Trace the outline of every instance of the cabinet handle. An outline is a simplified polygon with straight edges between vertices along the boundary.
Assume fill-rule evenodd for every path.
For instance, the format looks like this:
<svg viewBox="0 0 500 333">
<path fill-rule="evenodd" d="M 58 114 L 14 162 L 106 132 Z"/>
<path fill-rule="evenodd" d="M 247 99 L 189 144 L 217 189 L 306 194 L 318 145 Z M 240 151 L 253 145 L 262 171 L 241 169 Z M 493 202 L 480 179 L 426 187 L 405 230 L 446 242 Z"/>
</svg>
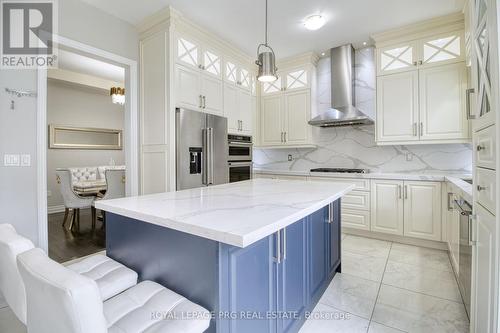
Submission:
<svg viewBox="0 0 500 333">
<path fill-rule="evenodd" d="M 203 109 L 207 108 L 206 107 L 206 96 L 202 96 L 203 102 Z"/>
<path fill-rule="evenodd" d="M 203 66 L 200 64 L 198 66 L 199 69 L 202 69 Z"/>
<path fill-rule="evenodd" d="M 417 61 L 414 61 L 413 64 L 415 66 L 417 66 Z"/>
<path fill-rule="evenodd" d="M 199 108 L 202 108 L 203 106 L 203 96 L 201 95 L 199 95 Z"/>
<path fill-rule="evenodd" d="M 478 185 L 477 186 L 477 191 L 480 192 L 484 190 L 486 190 L 489 188 L 484 186 Z"/>
<path fill-rule="evenodd" d="M 402 199 L 402 186 L 400 185 L 398 185 L 398 193 L 399 199 Z"/>
<path fill-rule="evenodd" d="M 287 141 L 287 137 L 286 139 L 287 132 L 284 132 L 284 141 L 286 144 Z"/>
<path fill-rule="evenodd" d="M 472 225 L 474 218 L 475 220 L 475 215 L 471 214 L 468 218 L 468 235 L 469 233 L 468 241 L 470 246 L 474 246 L 476 245 L 476 241 L 474 240 L 472 236 L 473 236 L 473 230 Z"/>
<path fill-rule="evenodd" d="M 466 103 L 467 119 L 470 120 L 476 119 L 476 115 L 472 115 L 471 108 L 471 94 L 475 93 L 475 89 L 474 88 L 470 88 L 466 90 Z"/>
<path fill-rule="evenodd" d="M 279 232 L 276 232 L 276 245 L 275 252 L 276 250 L 276 255 L 275 259 L 278 264 L 282 263 L 281 262 L 281 231 L 277 231 Z"/>
<path fill-rule="evenodd" d="M 413 125 L 413 134 L 414 136 L 418 136 L 417 129 L 417 124 L 416 121 Z"/>
<path fill-rule="evenodd" d="M 332 206 L 331 202 L 328 206 L 328 214 L 327 221 L 326 221 L 329 225 L 332 221 Z"/>
<path fill-rule="evenodd" d="M 453 209 L 452 204 L 451 206 L 452 200 L 452 196 L 453 198 L 454 193 L 450 192 L 448 192 L 448 202 L 447 207 L 448 211 L 452 211 Z"/>
<path fill-rule="evenodd" d="M 417 63 L 420 65 L 424 64 L 423 63 L 423 61 L 421 60 Z"/>
<path fill-rule="evenodd" d="M 281 143 L 285 142 L 283 140 L 283 132 L 281 132 Z"/>
<path fill-rule="evenodd" d="M 487 148 L 483 145 L 477 145 L 476 149 L 478 152 L 482 150 L 484 150 Z"/>
<path fill-rule="evenodd" d="M 423 136 L 423 122 L 420 122 L 420 136 Z"/>
<path fill-rule="evenodd" d="M 282 261 L 285 261 L 286 259 L 287 245 L 287 241 L 286 228 L 284 228 L 283 231 L 283 235 L 282 248 L 283 246 L 282 253 Z"/>
<path fill-rule="evenodd" d="M 408 189 L 407 185 L 404 185 L 404 199 L 408 199 Z"/>
</svg>

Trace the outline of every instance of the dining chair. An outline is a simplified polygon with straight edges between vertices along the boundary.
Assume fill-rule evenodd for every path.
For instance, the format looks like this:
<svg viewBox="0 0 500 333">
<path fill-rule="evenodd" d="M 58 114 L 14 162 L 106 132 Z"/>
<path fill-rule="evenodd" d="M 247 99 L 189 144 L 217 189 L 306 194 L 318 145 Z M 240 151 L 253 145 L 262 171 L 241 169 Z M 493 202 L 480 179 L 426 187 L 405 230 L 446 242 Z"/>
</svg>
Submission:
<svg viewBox="0 0 500 333">
<path fill-rule="evenodd" d="M 29 333 L 48 333 L 61 332 L 84 333 L 137 333 L 141 332 L 174 333 L 182 332 L 189 333 L 202 333 L 209 327 L 211 317 L 207 310 L 182 296 L 152 281 L 144 281 L 114 297 L 102 302 L 95 281 L 71 271 L 47 257 L 42 250 L 36 248 L 18 255 L 17 262 L 20 273 L 26 287 L 27 301 L 27 327 Z"/>
<path fill-rule="evenodd" d="M 106 169 L 105 172 L 105 177 L 107 189 L 103 197 L 99 198 L 96 198 L 96 200 L 104 200 L 120 198 L 125 197 L 126 191 L 125 187 L 126 181 L 125 170 L 111 169 Z M 93 215 L 92 226 L 93 230 L 95 227 L 97 218 L 95 213 Z M 103 228 L 105 224 L 105 212 L 103 212 Z"/>
<path fill-rule="evenodd" d="M 77 195 L 73 190 L 71 171 L 68 169 L 57 169 L 56 172 L 57 181 L 60 185 L 60 189 L 63 199 L 65 207 L 65 212 L 62 226 L 65 227 L 69 217 L 70 212 L 72 213 L 72 217 L 70 225 L 69 230 L 72 230 L 75 225 L 78 233 L 80 230 L 80 209 L 85 208 L 91 208 L 92 221 L 95 221 L 95 209 L 93 205 L 94 197 L 82 197 Z"/>
</svg>

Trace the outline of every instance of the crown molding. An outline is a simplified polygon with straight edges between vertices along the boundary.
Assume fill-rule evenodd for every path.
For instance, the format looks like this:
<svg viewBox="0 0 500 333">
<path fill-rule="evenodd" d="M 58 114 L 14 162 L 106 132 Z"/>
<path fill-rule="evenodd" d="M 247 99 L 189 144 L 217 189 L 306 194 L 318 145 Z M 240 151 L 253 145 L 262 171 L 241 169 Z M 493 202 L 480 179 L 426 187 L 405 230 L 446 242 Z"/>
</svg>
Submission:
<svg viewBox="0 0 500 333">
<path fill-rule="evenodd" d="M 422 37 L 431 32 L 450 31 L 464 29 L 464 16 L 462 12 L 458 12 L 452 14 L 431 19 L 408 25 L 371 35 L 371 37 L 378 46 L 387 42 L 393 42 L 398 39 L 407 40 L 416 39 Z"/>
<path fill-rule="evenodd" d="M 314 52 L 309 52 L 301 54 L 300 54 L 296 56 L 288 57 L 282 59 L 278 59 L 276 63 L 276 65 L 279 69 L 283 68 L 287 68 L 299 66 L 303 66 L 304 64 L 308 64 L 314 66 L 316 66 L 320 58 L 319 55 Z"/>
</svg>

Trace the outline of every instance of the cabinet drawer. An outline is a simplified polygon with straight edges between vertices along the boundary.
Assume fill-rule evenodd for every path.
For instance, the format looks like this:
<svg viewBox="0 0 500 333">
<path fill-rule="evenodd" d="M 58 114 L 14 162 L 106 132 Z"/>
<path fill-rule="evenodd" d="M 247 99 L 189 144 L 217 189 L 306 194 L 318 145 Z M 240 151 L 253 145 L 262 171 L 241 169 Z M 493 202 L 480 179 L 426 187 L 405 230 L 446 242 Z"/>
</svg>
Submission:
<svg viewBox="0 0 500 333">
<path fill-rule="evenodd" d="M 364 179 L 342 178 L 320 177 L 313 176 L 309 178 L 312 181 L 328 181 L 340 183 L 352 183 L 356 186 L 354 190 L 366 191 L 370 191 L 370 180 L 368 179 Z M 343 205 L 343 200 L 342 203 Z"/>
<path fill-rule="evenodd" d="M 496 128 L 495 126 L 491 126 L 487 128 L 479 131 L 475 134 L 474 145 L 475 154 L 476 160 L 476 165 L 482 167 L 488 168 L 495 169 L 495 161 L 496 163 L 495 154 Z"/>
<path fill-rule="evenodd" d="M 356 210 L 344 208 L 345 207 L 342 203 L 341 212 L 341 226 L 351 228 L 365 230 L 370 230 L 370 212 L 366 211 Z"/>
<path fill-rule="evenodd" d="M 370 210 L 370 192 L 356 191 L 352 191 L 343 197 L 342 198 L 342 207 L 359 210 Z"/>
<path fill-rule="evenodd" d="M 481 168 L 476 168 L 476 176 L 475 189 L 476 199 L 481 205 L 487 209 L 492 213 L 495 214 L 496 196 L 496 182 L 495 171 Z"/>
</svg>

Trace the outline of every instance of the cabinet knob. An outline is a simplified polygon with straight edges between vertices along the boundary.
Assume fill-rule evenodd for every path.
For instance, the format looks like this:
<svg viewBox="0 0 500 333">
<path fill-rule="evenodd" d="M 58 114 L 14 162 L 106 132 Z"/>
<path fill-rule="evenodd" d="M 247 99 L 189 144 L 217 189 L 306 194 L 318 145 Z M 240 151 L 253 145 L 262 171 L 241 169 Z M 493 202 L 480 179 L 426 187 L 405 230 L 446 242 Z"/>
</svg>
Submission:
<svg viewBox="0 0 500 333">
<path fill-rule="evenodd" d="M 483 145 L 477 145 L 476 150 L 479 151 L 484 150 L 487 148 Z"/>
<path fill-rule="evenodd" d="M 421 60 L 417 63 L 420 65 L 424 64 L 423 63 L 423 61 Z"/>
<path fill-rule="evenodd" d="M 413 64 L 415 66 L 417 66 L 418 62 L 417 64 L 417 61 L 414 61 Z"/>
</svg>

